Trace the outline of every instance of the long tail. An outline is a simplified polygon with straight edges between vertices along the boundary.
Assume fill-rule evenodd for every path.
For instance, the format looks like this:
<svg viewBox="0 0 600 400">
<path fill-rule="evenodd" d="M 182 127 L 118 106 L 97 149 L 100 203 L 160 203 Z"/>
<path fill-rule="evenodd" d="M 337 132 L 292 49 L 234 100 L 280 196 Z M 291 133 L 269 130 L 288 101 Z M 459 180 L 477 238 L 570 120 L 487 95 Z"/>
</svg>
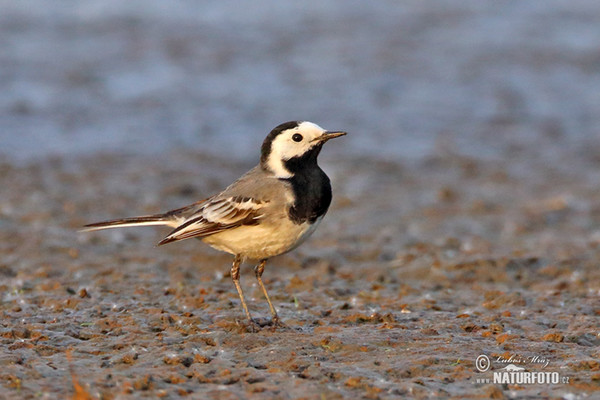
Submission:
<svg viewBox="0 0 600 400">
<path fill-rule="evenodd" d="M 81 231 L 83 232 L 115 228 L 138 226 L 167 225 L 172 227 L 177 226 L 177 221 L 172 214 L 167 213 L 165 214 L 160 214 L 145 216 L 126 218 L 99 222 L 85 225 Z"/>
</svg>

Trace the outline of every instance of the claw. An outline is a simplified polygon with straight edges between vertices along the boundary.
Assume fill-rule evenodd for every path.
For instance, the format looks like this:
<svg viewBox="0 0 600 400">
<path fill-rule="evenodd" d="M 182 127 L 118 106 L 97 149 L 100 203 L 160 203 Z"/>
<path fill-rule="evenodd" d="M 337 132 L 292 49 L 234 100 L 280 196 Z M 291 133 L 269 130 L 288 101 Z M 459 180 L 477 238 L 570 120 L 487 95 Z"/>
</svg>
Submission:
<svg viewBox="0 0 600 400">
<path fill-rule="evenodd" d="M 251 320 L 247 322 L 246 331 L 249 333 L 256 333 L 260 331 L 261 329 L 260 325 L 254 321 L 252 320 Z"/>
</svg>

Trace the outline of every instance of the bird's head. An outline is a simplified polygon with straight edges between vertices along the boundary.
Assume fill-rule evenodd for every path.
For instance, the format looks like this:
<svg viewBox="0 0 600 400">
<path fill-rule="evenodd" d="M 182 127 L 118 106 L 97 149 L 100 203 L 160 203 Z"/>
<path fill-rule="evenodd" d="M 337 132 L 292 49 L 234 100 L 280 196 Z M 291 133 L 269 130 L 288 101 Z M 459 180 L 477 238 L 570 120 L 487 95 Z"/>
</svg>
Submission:
<svg viewBox="0 0 600 400">
<path fill-rule="evenodd" d="M 316 162 L 316 158 L 325 142 L 333 138 L 346 135 L 346 132 L 338 131 L 327 131 L 312 122 L 304 121 L 291 121 L 279 125 L 272 130 L 266 138 L 263 143 L 261 151 L 261 166 L 275 174 L 279 178 L 291 178 L 294 174 L 289 167 L 291 164 L 290 160 L 294 160 L 310 162 Z"/>
</svg>

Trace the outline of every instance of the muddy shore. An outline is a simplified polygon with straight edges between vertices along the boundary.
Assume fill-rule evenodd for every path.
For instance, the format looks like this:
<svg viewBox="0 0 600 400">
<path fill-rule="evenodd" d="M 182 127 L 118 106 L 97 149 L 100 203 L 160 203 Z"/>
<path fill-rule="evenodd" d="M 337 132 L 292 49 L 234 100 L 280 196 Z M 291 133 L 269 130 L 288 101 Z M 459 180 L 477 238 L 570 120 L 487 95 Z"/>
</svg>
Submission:
<svg viewBox="0 0 600 400">
<path fill-rule="evenodd" d="M 600 3 L 586 0 L 502 1 L 398 1 L 323 0 L 318 2 L 230 1 L 211 2 L 144 0 L 89 2 L 29 0 L 0 0 L 0 267 L 0 399 L 166 399 L 519 398 L 588 399 L 600 391 L 600 58 Z M 237 294 L 229 276 L 231 258 L 193 240 L 155 248 L 167 231 L 150 228 L 78 234 L 84 223 L 169 210 L 192 203 L 222 189 L 257 162 L 259 145 L 270 128 L 291 119 L 307 119 L 333 130 L 348 130 L 348 136 L 325 148 L 319 161 L 334 183 L 332 208 L 312 238 L 295 251 L 272 260 L 262 277 L 287 329 L 247 333 Z M 263 322 L 270 316 L 250 265 L 243 266 L 242 282 L 252 313 Z M 535 376 L 538 383 L 509 380 Z"/>
<path fill-rule="evenodd" d="M 77 393 L 103 399 L 124 398 L 349 398 L 445 397 L 458 398 L 537 396 L 580 398 L 600 389 L 598 332 L 600 276 L 598 161 L 591 153 L 571 163 L 549 165 L 533 157 L 503 162 L 482 161 L 446 152 L 416 163 L 323 157 L 324 166 L 334 182 L 335 202 L 313 239 L 294 252 L 272 260 L 263 277 L 287 329 L 246 333 L 239 301 L 228 274 L 231 258 L 193 240 L 154 248 L 165 232 L 150 228 L 77 234 L 80 225 L 100 219 L 153 212 L 190 203 L 220 188 L 251 165 L 186 153 L 172 154 L 162 162 L 142 157 L 104 156 L 70 160 L 59 159 L 18 167 L 3 163 L 0 202 L 0 242 L 1 250 L 0 395 L 6 398 L 63 398 Z M 521 362 L 526 371 L 558 372 L 561 384 L 533 385 L 480 383 L 502 368 L 510 357 L 547 359 L 547 365 Z M 242 268 L 242 283 L 255 317 L 265 319 L 270 315 L 249 266 Z M 493 361 L 491 371 L 477 372 L 475 359 L 485 354 Z"/>
</svg>

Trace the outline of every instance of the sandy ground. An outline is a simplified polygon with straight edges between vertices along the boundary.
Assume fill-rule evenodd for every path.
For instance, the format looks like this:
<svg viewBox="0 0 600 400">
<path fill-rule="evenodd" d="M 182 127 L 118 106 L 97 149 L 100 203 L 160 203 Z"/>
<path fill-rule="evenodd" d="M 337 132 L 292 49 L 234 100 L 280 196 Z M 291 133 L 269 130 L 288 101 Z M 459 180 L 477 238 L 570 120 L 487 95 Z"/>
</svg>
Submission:
<svg viewBox="0 0 600 400">
<path fill-rule="evenodd" d="M 204 398 L 396 398 L 400 396 L 419 398 L 540 397 L 585 398 L 600 389 L 599 338 L 600 250 L 598 174 L 599 160 L 590 149 L 568 163 L 549 164 L 516 150 L 514 160 L 491 162 L 461 157 L 448 149 L 415 164 L 361 159 L 351 161 L 321 156 L 334 184 L 335 196 L 332 208 L 314 237 L 294 253 L 273 259 L 266 268 L 265 281 L 287 329 L 264 328 L 258 333 L 246 333 L 242 311 L 228 273 L 231 259 L 193 240 L 154 248 L 163 233 L 151 228 L 80 234 L 75 231 L 85 222 L 106 218 L 147 213 L 187 204 L 220 188 L 251 165 L 232 164 L 218 158 L 181 153 L 166 156 L 163 164 L 144 157 L 102 156 L 67 161 L 59 159 L 19 168 L 3 163 L 0 205 L 0 247 L 1 251 L 0 394 L 6 398 L 63 398 L 79 390 L 79 398 Z M 548 364 L 516 363 L 528 371 L 558 372 L 559 384 L 485 384 L 510 356 L 524 360 L 537 356 Z M 269 311 L 248 265 L 242 271 L 242 283 L 256 318 L 266 320 Z M 493 360 L 491 371 L 477 372 L 474 361 L 481 354 Z"/>
<path fill-rule="evenodd" d="M 600 2 L 584 0 L 460 1 L 389 1 L 331 0 L 299 2 L 229 0 L 216 2 L 141 0 L 72 1 L 0 0 L 0 398 L 51 399 L 207 398 L 310 399 L 361 398 L 593 398 L 600 389 L 600 95 Z M 287 329 L 246 333 L 239 301 L 229 275 L 231 258 L 194 241 L 154 247 L 167 231 L 152 228 L 77 234 L 83 223 L 178 208 L 217 192 L 256 163 L 260 143 L 268 130 L 285 120 L 309 119 L 329 129 L 347 129 L 350 135 L 326 147 L 320 160 L 334 184 L 334 203 L 315 235 L 298 250 L 270 261 L 263 277 Z M 242 283 L 254 315 L 264 323 L 269 311 L 248 264 L 242 271 Z M 493 383 L 494 373 L 510 378 L 509 363 L 535 377 L 546 371 L 559 379 L 554 384 Z"/>
</svg>

